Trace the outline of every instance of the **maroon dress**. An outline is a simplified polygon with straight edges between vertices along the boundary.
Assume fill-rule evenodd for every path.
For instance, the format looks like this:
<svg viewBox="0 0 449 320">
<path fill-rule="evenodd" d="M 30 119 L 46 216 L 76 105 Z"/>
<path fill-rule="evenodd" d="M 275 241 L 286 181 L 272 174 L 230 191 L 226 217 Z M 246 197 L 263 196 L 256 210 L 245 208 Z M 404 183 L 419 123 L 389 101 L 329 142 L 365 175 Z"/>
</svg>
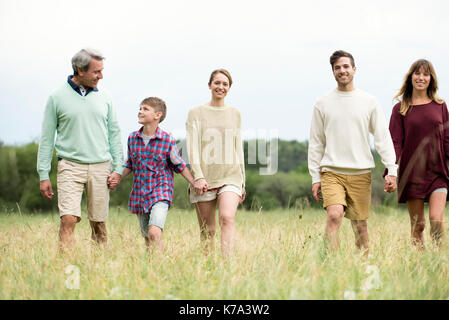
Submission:
<svg viewBox="0 0 449 320">
<path fill-rule="evenodd" d="M 396 154 L 396 163 L 399 163 L 398 180 L 398 197 L 399 203 L 404 203 L 410 199 L 423 199 L 427 202 L 431 193 L 438 188 L 448 188 L 449 182 L 449 173 L 447 162 L 449 159 L 449 116 L 446 104 L 439 104 L 434 101 L 427 104 L 411 106 L 406 116 L 402 116 L 399 112 L 400 108 L 400 102 L 394 106 L 390 120 L 389 128 L 392 138 Z"/>
</svg>

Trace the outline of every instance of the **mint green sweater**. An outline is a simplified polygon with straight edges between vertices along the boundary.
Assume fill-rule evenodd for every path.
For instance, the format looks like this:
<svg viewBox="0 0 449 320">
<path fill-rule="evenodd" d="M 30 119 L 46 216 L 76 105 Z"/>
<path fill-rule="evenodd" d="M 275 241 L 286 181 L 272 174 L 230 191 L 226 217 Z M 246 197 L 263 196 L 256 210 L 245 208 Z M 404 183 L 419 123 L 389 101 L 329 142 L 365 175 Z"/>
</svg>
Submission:
<svg viewBox="0 0 449 320">
<path fill-rule="evenodd" d="M 41 180 L 49 179 L 53 149 L 56 148 L 57 156 L 69 160 L 80 163 L 97 163 L 112 160 L 112 171 L 122 174 L 123 168 L 123 151 L 119 126 L 111 100 L 104 91 L 93 91 L 84 97 L 79 94 L 66 82 L 49 97 L 46 107 L 43 121 L 37 161 L 37 170 Z"/>
</svg>

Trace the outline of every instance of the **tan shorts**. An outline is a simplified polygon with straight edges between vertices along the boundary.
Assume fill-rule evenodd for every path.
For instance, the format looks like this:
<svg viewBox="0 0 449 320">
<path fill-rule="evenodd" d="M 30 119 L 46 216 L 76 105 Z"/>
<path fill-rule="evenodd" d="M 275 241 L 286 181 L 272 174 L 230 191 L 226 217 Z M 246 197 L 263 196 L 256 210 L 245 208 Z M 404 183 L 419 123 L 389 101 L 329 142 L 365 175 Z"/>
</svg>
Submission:
<svg viewBox="0 0 449 320">
<path fill-rule="evenodd" d="M 323 207 L 325 208 L 330 205 L 335 205 L 339 204 L 345 206 L 345 217 L 351 220 L 365 220 L 369 218 L 371 197 L 371 173 L 367 173 L 356 175 L 350 175 L 340 174 L 328 171 L 321 171 L 321 190 L 324 202 Z"/>
<path fill-rule="evenodd" d="M 193 203 L 209 201 L 211 201 L 217 198 L 219 194 L 224 193 L 222 192 L 230 191 L 236 193 L 240 198 L 242 195 L 242 189 L 237 187 L 238 186 L 230 185 L 224 185 L 224 186 L 216 190 L 208 191 L 201 195 L 196 194 L 192 187 L 189 190 L 189 194 L 190 202 Z"/>
<path fill-rule="evenodd" d="M 107 183 L 107 179 L 111 171 L 111 166 L 110 161 L 101 163 L 87 164 L 76 163 L 65 159 L 58 161 L 57 182 L 58 204 L 60 216 L 69 214 L 81 218 L 81 201 L 84 188 L 86 192 L 88 219 L 92 221 L 102 222 L 107 220 L 109 207 L 109 191 Z"/>
</svg>

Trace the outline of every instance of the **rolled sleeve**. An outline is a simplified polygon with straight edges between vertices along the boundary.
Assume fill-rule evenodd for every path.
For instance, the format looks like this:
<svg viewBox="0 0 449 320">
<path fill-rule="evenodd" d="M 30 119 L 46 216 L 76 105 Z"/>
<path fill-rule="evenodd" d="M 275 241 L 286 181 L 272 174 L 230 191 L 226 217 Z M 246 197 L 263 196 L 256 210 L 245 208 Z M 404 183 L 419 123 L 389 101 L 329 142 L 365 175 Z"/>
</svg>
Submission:
<svg viewBox="0 0 449 320">
<path fill-rule="evenodd" d="M 179 154 L 176 144 L 176 141 L 172 138 L 171 143 L 169 157 L 169 162 L 172 166 L 173 170 L 177 173 L 181 172 L 185 169 L 186 165 L 182 158 Z"/>
</svg>

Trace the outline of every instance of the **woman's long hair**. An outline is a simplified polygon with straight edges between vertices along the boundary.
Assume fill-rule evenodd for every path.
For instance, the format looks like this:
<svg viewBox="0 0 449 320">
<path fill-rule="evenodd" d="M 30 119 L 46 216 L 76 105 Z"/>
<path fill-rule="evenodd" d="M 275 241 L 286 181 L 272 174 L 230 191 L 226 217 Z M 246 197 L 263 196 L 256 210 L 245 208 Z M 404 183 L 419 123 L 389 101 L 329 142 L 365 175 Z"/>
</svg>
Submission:
<svg viewBox="0 0 449 320">
<path fill-rule="evenodd" d="M 437 93 L 438 87 L 438 83 L 435 71 L 433 66 L 430 61 L 423 59 L 419 59 L 413 63 L 405 77 L 401 88 L 397 94 L 392 98 L 397 100 L 401 102 L 400 111 L 401 115 L 405 116 L 409 110 L 412 102 L 413 87 L 411 78 L 414 73 L 422 68 L 424 69 L 424 71 L 429 73 L 431 77 L 429 85 L 427 89 L 427 94 L 429 98 L 438 103 L 441 104 L 445 101 L 439 97 Z"/>
</svg>

